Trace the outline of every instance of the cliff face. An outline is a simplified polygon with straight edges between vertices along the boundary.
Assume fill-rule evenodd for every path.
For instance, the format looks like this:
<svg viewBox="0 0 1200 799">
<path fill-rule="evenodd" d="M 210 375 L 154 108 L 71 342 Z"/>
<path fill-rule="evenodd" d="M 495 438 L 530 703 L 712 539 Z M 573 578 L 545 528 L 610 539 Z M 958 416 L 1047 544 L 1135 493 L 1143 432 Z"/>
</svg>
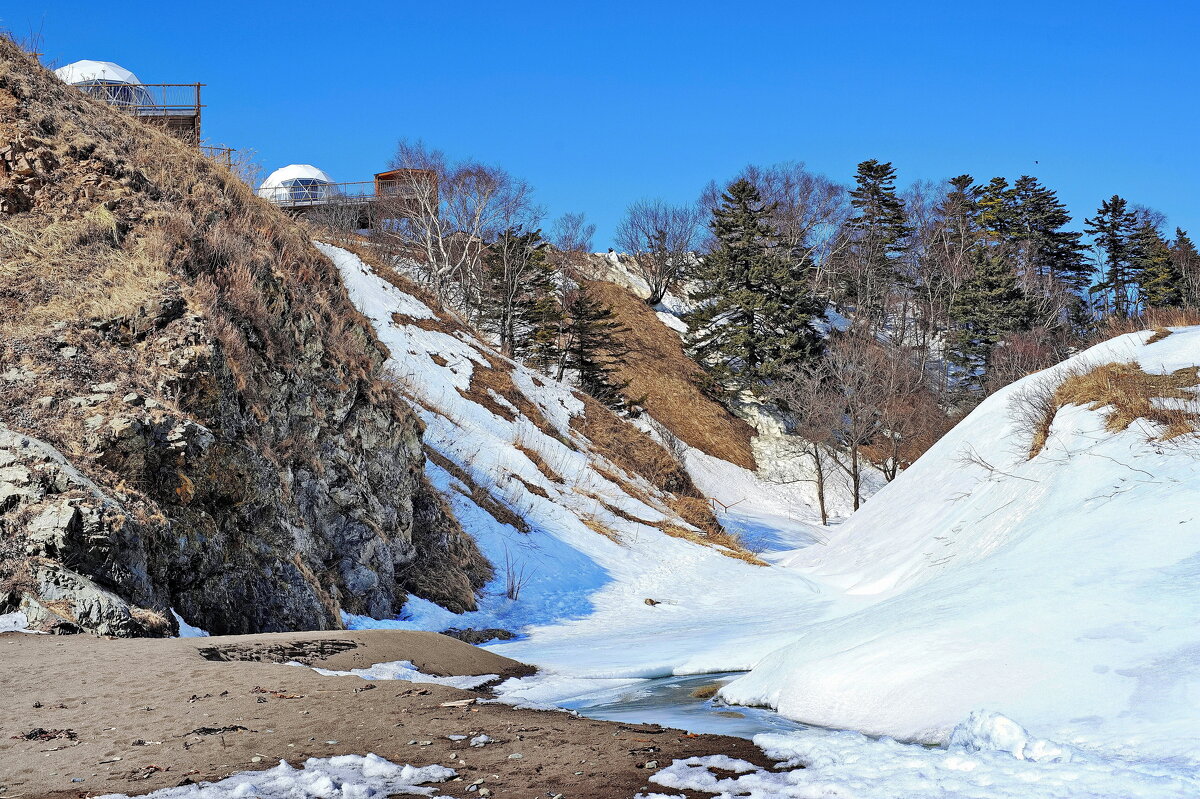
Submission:
<svg viewBox="0 0 1200 799">
<path fill-rule="evenodd" d="M 168 608 L 215 634 L 338 627 L 339 610 L 381 616 L 397 613 L 410 588 L 453 609 L 469 609 L 491 569 L 424 481 L 419 424 L 379 372 L 387 353 L 349 302 L 337 273 L 295 224 L 194 150 L 65 86 L 5 40 L 0 40 L 0 611 L 20 607 L 40 626 L 121 635 L 158 634 L 170 629 Z"/>
</svg>

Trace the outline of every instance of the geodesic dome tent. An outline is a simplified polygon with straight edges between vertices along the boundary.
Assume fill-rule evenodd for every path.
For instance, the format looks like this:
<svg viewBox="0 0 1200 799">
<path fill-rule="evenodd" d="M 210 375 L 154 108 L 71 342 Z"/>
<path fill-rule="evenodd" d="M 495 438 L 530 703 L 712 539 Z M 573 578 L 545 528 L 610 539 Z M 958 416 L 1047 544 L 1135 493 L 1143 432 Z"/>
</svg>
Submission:
<svg viewBox="0 0 1200 799">
<path fill-rule="evenodd" d="M 322 170 L 309 164 L 293 164 L 274 170 L 260 186 L 257 192 L 258 196 L 266 198 L 280 205 L 296 205 L 313 204 L 334 196 L 333 180 Z"/>
<path fill-rule="evenodd" d="M 81 60 L 55 70 L 55 74 L 63 81 L 82 90 L 89 95 L 112 105 L 131 107 L 142 107 L 154 105 L 150 95 L 143 87 L 135 74 L 112 62 L 87 60 Z"/>
</svg>

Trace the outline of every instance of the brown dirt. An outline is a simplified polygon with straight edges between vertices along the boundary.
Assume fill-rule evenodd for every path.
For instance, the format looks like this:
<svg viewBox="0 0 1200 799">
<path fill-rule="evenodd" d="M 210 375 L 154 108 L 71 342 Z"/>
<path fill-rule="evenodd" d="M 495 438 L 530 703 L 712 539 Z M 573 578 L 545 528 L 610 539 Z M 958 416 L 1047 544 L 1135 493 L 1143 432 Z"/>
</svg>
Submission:
<svg viewBox="0 0 1200 799">
<path fill-rule="evenodd" d="M 465 795 L 464 786 L 482 777 L 494 797 L 536 797 L 561 793 L 568 799 L 612 799 L 650 790 L 642 764 L 653 759 L 665 765 L 675 758 L 722 753 L 768 766 L 761 752 L 747 740 L 718 736 L 696 736 L 652 725 L 629 725 L 489 704 L 444 707 L 442 703 L 484 697 L 481 693 L 396 681 L 367 682 L 356 677 L 324 677 L 311 670 L 270 661 L 297 658 L 325 667 L 344 670 L 392 660 L 409 660 L 426 672 L 439 674 L 528 673 L 526 666 L 437 634 L 394 631 L 340 631 L 195 639 L 111 639 L 0 634 L 0 694 L 7 698 L 0 710 L 0 798 L 81 797 L 114 791 L 136 795 L 191 781 L 218 780 L 236 772 L 273 767 L 282 758 L 297 766 L 306 758 L 372 752 L 393 761 L 421 766 L 437 763 L 455 768 L 463 781 L 442 784 L 444 794 Z M 474 749 L 444 736 L 485 732 L 497 742 Z M 206 660 L 202 649 L 263 660 Z M 22 738 L 37 727 L 62 736 L 32 740 Z"/>
<path fill-rule="evenodd" d="M 588 289 L 598 300 L 612 308 L 615 318 L 629 330 L 622 339 L 630 351 L 618 373 L 619 379 L 629 381 L 628 396 L 645 398 L 643 405 L 649 414 L 687 444 L 709 454 L 751 470 L 756 468 L 750 442 L 755 432 L 751 426 L 702 393 L 699 387 L 702 369 L 685 354 L 679 335 L 664 325 L 651 308 L 623 287 L 604 281 L 587 282 Z"/>
</svg>

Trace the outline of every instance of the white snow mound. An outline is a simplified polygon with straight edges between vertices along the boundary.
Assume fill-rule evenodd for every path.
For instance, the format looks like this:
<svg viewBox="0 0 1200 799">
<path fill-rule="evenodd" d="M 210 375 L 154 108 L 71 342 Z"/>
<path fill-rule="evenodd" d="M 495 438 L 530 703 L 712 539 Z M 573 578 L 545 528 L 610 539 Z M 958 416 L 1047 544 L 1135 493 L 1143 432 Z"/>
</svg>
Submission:
<svg viewBox="0 0 1200 799">
<path fill-rule="evenodd" d="M 1152 345 L 1149 332 L 1124 335 L 1090 349 L 1057 366 L 1023 379 L 992 396 L 834 533 L 828 546 L 812 546 L 778 559 L 825 587 L 846 592 L 833 612 L 797 631 L 798 640 L 772 653 L 720 693 L 728 702 L 772 706 L 788 717 L 817 725 L 930 743 L 947 743 L 956 724 L 981 707 L 1001 713 L 1058 742 L 1114 754 L 1196 759 L 1200 744 L 1200 444 L 1193 435 L 1161 442 L 1160 431 L 1144 419 L 1116 434 L 1105 428 L 1105 411 L 1067 405 L 1056 414 L 1044 450 L 1030 459 L 1030 434 L 1017 422 L 1019 399 L 1038 385 L 1054 387 L 1071 374 L 1108 363 L 1136 362 L 1148 373 L 1167 373 L 1200 363 L 1200 328 L 1178 328 Z M 980 715 L 968 736 L 1036 760 L 1056 748 Z"/>
</svg>

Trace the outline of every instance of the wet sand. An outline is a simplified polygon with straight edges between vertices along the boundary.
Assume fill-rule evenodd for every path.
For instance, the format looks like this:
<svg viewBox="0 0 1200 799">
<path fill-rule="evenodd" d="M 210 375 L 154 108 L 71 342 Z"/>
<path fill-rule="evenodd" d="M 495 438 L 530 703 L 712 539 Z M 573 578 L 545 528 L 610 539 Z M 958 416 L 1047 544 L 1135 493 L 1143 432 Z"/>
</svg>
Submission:
<svg viewBox="0 0 1200 799">
<path fill-rule="evenodd" d="M 215 781 L 240 771 L 271 768 L 283 758 L 298 767 L 306 758 L 371 752 L 398 763 L 446 765 L 457 770 L 460 780 L 441 784 L 439 795 L 472 796 L 465 787 L 480 778 L 492 797 L 547 797 L 615 799 L 648 789 L 646 762 L 720 753 L 768 766 L 763 754 L 747 740 L 722 736 L 695 736 L 656 726 L 597 721 L 552 711 L 519 710 L 503 705 L 478 703 L 489 693 L 398 681 L 366 681 L 354 676 L 327 676 L 283 662 L 295 660 L 330 669 L 345 670 L 406 659 L 428 674 L 521 676 L 532 668 L 436 633 L 375 630 L 292 633 L 188 639 L 104 639 L 88 636 L 0 634 L 0 799 L 94 796 L 114 792 L 136 795 L 187 782 Z M 484 733 L 496 742 L 475 749 L 445 736 Z"/>
</svg>

